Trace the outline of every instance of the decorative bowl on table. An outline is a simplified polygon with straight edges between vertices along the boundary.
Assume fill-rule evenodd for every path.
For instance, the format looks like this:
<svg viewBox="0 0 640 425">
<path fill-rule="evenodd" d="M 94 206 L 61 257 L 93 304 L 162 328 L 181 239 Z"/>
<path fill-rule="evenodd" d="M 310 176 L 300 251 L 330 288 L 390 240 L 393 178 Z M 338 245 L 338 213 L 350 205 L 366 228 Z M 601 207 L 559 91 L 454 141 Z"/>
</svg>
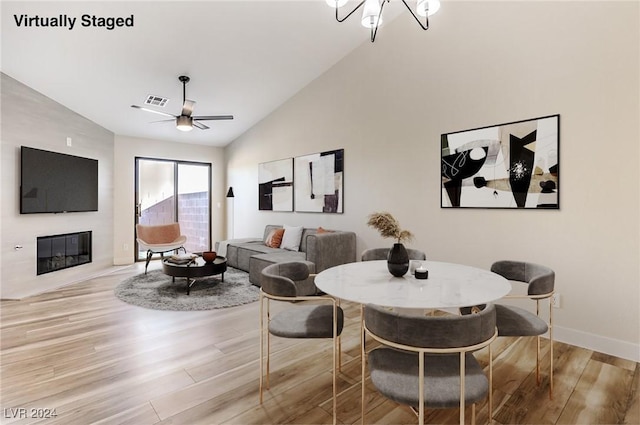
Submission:
<svg viewBox="0 0 640 425">
<path fill-rule="evenodd" d="M 202 257 L 206 263 L 210 263 L 212 262 L 216 259 L 217 255 L 218 254 L 214 251 L 206 251 L 202 253 Z"/>
</svg>

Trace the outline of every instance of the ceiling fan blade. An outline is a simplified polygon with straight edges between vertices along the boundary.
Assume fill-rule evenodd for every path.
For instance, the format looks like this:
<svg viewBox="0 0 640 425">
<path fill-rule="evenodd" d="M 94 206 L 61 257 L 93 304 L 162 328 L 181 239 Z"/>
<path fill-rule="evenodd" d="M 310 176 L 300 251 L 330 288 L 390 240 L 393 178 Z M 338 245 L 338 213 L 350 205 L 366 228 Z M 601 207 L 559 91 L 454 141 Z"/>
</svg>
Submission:
<svg viewBox="0 0 640 425">
<path fill-rule="evenodd" d="M 177 119 L 174 118 L 170 119 L 154 121 L 149 122 L 149 123 L 153 123 L 170 122 L 175 122 L 176 120 Z"/>
<path fill-rule="evenodd" d="M 194 116 L 191 118 L 203 121 L 201 120 L 230 120 L 234 119 L 233 115 L 219 115 L 215 116 Z"/>
<path fill-rule="evenodd" d="M 181 115 L 187 116 L 191 116 L 193 112 L 194 104 L 195 106 L 196 102 L 191 100 L 187 100 L 185 99 L 184 101 Z"/>
<path fill-rule="evenodd" d="M 131 105 L 132 108 L 135 108 L 140 109 L 144 111 L 150 112 L 166 116 L 174 118 L 176 118 L 175 116 L 167 113 L 150 109 L 136 105 Z"/>
<path fill-rule="evenodd" d="M 203 130 L 204 130 L 211 128 L 197 121 L 193 120 L 192 122 L 193 126 Z"/>
</svg>

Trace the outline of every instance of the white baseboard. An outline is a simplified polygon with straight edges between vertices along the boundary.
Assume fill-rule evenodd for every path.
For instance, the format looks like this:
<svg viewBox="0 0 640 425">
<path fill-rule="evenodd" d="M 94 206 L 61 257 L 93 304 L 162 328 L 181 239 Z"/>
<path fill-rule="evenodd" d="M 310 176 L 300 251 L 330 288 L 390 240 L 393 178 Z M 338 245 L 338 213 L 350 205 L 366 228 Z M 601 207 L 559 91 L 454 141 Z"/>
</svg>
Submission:
<svg viewBox="0 0 640 425">
<path fill-rule="evenodd" d="M 554 340 L 576 346 L 611 355 L 617 357 L 630 360 L 636 362 L 640 362 L 640 344 L 635 344 L 627 341 L 623 341 L 581 331 L 573 329 L 554 326 Z"/>
<path fill-rule="evenodd" d="M 119 266 L 128 265 L 134 264 L 134 262 L 130 256 L 126 256 L 128 257 L 118 257 L 114 258 L 113 263 L 115 266 Z"/>
</svg>

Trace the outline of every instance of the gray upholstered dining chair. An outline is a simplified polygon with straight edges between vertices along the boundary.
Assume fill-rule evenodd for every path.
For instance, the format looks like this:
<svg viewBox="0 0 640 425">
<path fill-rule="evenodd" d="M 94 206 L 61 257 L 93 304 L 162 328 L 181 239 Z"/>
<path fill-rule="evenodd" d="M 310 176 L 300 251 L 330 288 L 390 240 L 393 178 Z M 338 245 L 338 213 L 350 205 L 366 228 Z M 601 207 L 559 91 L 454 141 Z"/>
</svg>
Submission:
<svg viewBox="0 0 640 425">
<path fill-rule="evenodd" d="M 344 314 L 336 299 L 326 295 L 300 295 L 301 288 L 297 288 L 296 281 L 305 281 L 309 276 L 308 264 L 302 262 L 285 262 L 270 265 L 261 270 L 260 309 L 260 404 L 263 400 L 263 387 L 269 388 L 270 348 L 270 335 L 286 338 L 331 338 L 333 342 L 333 423 L 336 424 L 336 406 L 337 394 L 336 369 L 340 367 L 340 336 L 342 332 L 344 321 Z M 312 304 L 297 303 L 289 308 L 271 317 L 270 308 L 270 300 L 284 301 L 289 302 L 311 300 L 316 301 Z M 262 383 L 265 376 L 264 366 L 265 360 L 265 333 L 266 335 L 266 384 Z"/>
<path fill-rule="evenodd" d="M 493 304 L 488 304 L 474 310 L 474 314 L 460 315 L 426 316 L 413 310 L 399 309 L 368 305 L 364 309 L 364 321 L 365 333 L 384 345 L 368 353 L 368 359 L 371 381 L 378 391 L 386 397 L 399 403 L 408 405 L 418 414 L 419 424 L 424 424 L 424 408 L 460 408 L 460 424 L 464 423 L 466 405 L 472 403 L 472 422 L 475 423 L 475 404 L 489 396 L 489 419 L 492 415 L 492 356 L 490 344 L 497 337 L 495 308 Z M 489 375 L 488 379 L 472 352 L 489 346 Z M 362 420 L 364 424 L 365 400 L 365 385 L 362 381 Z M 366 348 L 363 344 L 362 355 L 365 359 Z M 364 376 L 365 364 L 363 360 L 362 371 Z"/>
<path fill-rule="evenodd" d="M 388 254 L 391 248 L 374 248 L 363 251 L 361 257 L 361 261 L 387 260 Z M 426 260 L 426 254 L 422 251 L 416 249 L 406 248 L 410 260 Z"/>
<path fill-rule="evenodd" d="M 536 314 L 519 307 L 501 304 L 496 304 L 497 326 L 499 336 L 537 336 L 536 369 L 536 379 L 538 386 L 540 382 L 540 337 L 549 330 L 549 356 L 550 360 L 549 383 L 549 396 L 553 398 L 553 311 L 551 298 L 554 293 L 555 279 L 555 272 L 548 267 L 533 263 L 521 261 L 502 260 L 492 263 L 491 271 L 500 275 L 511 281 L 527 284 L 527 295 L 508 295 L 504 298 L 525 298 L 536 301 Z M 540 301 L 546 299 L 549 303 L 549 319 L 548 324 L 540 315 Z"/>
</svg>

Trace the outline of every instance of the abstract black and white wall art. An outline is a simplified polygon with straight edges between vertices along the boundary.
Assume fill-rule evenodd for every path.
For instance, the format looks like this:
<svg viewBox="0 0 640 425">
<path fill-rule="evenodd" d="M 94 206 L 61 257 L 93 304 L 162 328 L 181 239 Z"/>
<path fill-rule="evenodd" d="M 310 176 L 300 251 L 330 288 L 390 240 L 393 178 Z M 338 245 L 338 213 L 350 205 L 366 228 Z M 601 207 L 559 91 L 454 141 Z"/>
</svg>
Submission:
<svg viewBox="0 0 640 425">
<path fill-rule="evenodd" d="M 258 169 L 258 176 L 259 210 L 282 211 L 293 211 L 293 158 L 278 160 L 259 164 Z"/>
<path fill-rule="evenodd" d="M 534 208 L 559 209 L 559 114 L 486 127 L 443 134 L 441 136 L 441 208 L 500 208 L 529 209 Z"/>
<path fill-rule="evenodd" d="M 297 157 L 294 159 L 295 201 L 295 211 L 305 212 L 343 213 L 343 191 L 344 183 L 343 179 L 344 161 L 344 149 L 340 149 Z"/>
</svg>

